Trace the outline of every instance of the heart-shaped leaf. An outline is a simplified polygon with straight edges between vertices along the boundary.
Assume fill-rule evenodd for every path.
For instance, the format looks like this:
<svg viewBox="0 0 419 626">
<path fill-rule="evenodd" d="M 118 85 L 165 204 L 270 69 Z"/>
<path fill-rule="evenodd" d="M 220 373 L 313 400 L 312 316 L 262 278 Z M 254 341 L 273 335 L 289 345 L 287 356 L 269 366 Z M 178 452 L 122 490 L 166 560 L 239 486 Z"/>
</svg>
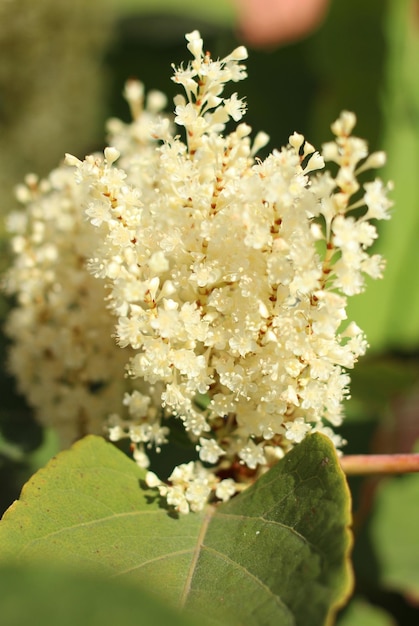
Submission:
<svg viewBox="0 0 419 626">
<path fill-rule="evenodd" d="M 145 486 L 143 470 L 113 446 L 98 437 L 89 436 L 52 460 L 25 485 L 20 499 L 9 508 L 0 524 L 0 560 L 31 561 L 42 559 L 61 561 L 145 585 L 170 603 L 184 608 L 206 622 L 216 625 L 234 624 L 287 626 L 298 625 L 323 626 L 350 591 L 351 573 L 348 557 L 351 541 L 348 529 L 350 511 L 348 490 L 331 442 L 324 436 L 317 434 L 307 438 L 244 493 L 224 505 L 208 507 L 203 513 L 178 516 L 168 510 L 156 491 Z"/>
</svg>

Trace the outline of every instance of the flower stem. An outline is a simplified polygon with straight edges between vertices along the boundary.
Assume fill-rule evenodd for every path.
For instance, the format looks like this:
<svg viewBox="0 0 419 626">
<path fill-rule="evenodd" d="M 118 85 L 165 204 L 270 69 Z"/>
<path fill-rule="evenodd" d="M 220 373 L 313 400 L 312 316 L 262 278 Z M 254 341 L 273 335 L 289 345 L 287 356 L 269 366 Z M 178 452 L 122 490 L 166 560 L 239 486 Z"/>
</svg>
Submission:
<svg viewBox="0 0 419 626">
<path fill-rule="evenodd" d="M 347 475 L 395 474 L 399 474 L 419 472 L 419 454 L 415 453 L 408 453 L 404 454 L 392 454 L 370 455 L 348 455 L 344 456 L 340 459 L 340 463 L 343 470 Z"/>
</svg>

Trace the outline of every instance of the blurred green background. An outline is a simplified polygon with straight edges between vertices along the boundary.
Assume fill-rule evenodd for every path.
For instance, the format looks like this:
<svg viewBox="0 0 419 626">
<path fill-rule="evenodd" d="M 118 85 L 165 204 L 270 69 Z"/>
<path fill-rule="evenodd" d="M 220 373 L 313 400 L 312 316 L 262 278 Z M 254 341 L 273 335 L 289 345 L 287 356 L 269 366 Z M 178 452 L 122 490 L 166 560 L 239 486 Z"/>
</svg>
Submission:
<svg viewBox="0 0 419 626">
<path fill-rule="evenodd" d="M 412 451 L 419 436 L 419 43 L 419 0 L 332 0 L 329 14 L 320 28 L 301 42 L 266 50 L 249 50 L 248 79 L 237 87 L 248 103 L 247 121 L 255 132 L 264 130 L 272 137 L 268 149 L 282 145 L 294 130 L 301 132 L 316 146 L 330 139 L 330 124 L 343 108 L 355 111 L 358 119 L 357 134 L 368 139 L 371 150 L 385 149 L 389 160 L 380 177 L 394 181 L 394 213 L 391 221 L 380 225 L 380 238 L 375 248 L 388 259 L 384 280 L 369 283 L 366 293 L 352 299 L 348 313 L 367 333 L 371 349 L 353 373 L 352 398 L 347 407 L 348 418 L 341 432 L 348 440 L 347 453 Z M 171 64 L 187 60 L 184 34 L 198 28 L 213 56 L 222 56 L 242 42 L 236 33 L 234 7 L 226 0 L 204 3 L 193 0 L 54 0 L 0 0 L 0 152 L 1 216 L 16 206 L 12 189 L 29 170 L 45 176 L 69 152 L 82 156 L 105 145 L 103 125 L 110 115 L 130 119 L 121 92 L 126 78 L 136 76 L 150 89 L 161 89 L 172 97 L 177 91 L 171 80 Z M 357 536 L 354 554 L 357 584 L 355 600 L 339 619 L 342 626 L 419 623 L 419 548 L 415 528 L 419 527 L 419 476 L 381 480 L 351 480 Z M 17 496 L 24 481 L 55 451 L 54 435 L 38 428 L 23 400 L 16 395 L 4 369 L 5 340 L 1 338 L 2 361 L 0 427 L 0 512 Z M 1 269 L 8 265 L 7 236 L 1 224 Z M 1 299 L 2 319 L 11 304 Z M 400 532 L 401 519 L 410 523 Z M 396 519 L 388 513 L 397 509 Z"/>
</svg>

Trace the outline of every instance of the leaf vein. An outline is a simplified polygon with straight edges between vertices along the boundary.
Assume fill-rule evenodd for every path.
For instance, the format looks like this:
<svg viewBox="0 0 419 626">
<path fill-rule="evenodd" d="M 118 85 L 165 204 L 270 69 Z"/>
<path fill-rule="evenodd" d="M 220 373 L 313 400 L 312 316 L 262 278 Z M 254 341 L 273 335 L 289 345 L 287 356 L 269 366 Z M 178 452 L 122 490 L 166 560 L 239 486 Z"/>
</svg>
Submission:
<svg viewBox="0 0 419 626">
<path fill-rule="evenodd" d="M 215 509 L 211 506 L 203 519 L 199 534 L 198 535 L 193 552 L 192 558 L 180 600 L 180 605 L 182 608 L 185 604 L 191 587 L 193 576 L 203 543 L 209 524 L 214 514 Z"/>
<path fill-rule="evenodd" d="M 223 513 L 220 511 L 217 512 L 217 517 L 229 518 L 233 518 L 245 521 L 252 520 L 258 520 L 265 524 L 279 527 L 292 533 L 304 543 L 308 545 L 312 552 L 323 555 L 316 546 L 303 535 L 293 527 L 275 520 L 266 519 L 265 517 L 261 516 L 250 516 L 242 514 L 227 513 Z"/>
<path fill-rule="evenodd" d="M 111 578 L 116 578 L 123 575 L 131 572 L 136 571 L 147 565 L 158 562 L 162 560 L 168 559 L 190 553 L 192 552 L 192 549 L 187 549 L 181 550 L 174 552 L 166 552 L 166 553 L 153 558 L 147 560 L 135 566 L 129 568 L 125 570 L 119 572 Z"/>
<path fill-rule="evenodd" d="M 36 537 L 33 541 L 29 542 L 19 554 L 22 555 L 29 548 L 33 545 L 39 542 L 61 534 L 66 532 L 101 524 L 120 518 L 140 516 L 146 515 L 149 516 L 154 514 L 158 515 L 162 515 L 163 512 L 158 510 L 153 511 L 141 510 L 143 511 L 137 510 L 137 511 L 118 513 L 92 520 L 82 522 L 69 526 L 64 527 L 49 533 Z"/>
<path fill-rule="evenodd" d="M 241 570 L 243 573 L 249 577 L 268 593 L 275 601 L 278 605 L 289 610 L 289 608 L 280 597 L 271 590 L 261 579 L 256 576 L 245 567 L 236 561 L 235 561 L 228 556 L 209 546 L 203 544 L 203 550 L 213 553 L 216 557 L 220 558 L 228 563 L 237 569 Z"/>
</svg>

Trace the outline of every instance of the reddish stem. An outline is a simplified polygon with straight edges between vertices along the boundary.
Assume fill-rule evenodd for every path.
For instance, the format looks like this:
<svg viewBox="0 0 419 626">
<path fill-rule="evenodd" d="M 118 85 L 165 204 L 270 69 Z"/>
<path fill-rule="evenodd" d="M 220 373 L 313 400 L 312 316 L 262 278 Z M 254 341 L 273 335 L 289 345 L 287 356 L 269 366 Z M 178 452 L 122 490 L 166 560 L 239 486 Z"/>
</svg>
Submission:
<svg viewBox="0 0 419 626">
<path fill-rule="evenodd" d="M 340 459 L 340 463 L 343 470 L 347 475 L 395 474 L 402 474 L 406 473 L 419 472 L 419 454 L 412 453 L 408 454 L 392 454 L 370 455 L 348 455 L 344 456 Z"/>
</svg>

